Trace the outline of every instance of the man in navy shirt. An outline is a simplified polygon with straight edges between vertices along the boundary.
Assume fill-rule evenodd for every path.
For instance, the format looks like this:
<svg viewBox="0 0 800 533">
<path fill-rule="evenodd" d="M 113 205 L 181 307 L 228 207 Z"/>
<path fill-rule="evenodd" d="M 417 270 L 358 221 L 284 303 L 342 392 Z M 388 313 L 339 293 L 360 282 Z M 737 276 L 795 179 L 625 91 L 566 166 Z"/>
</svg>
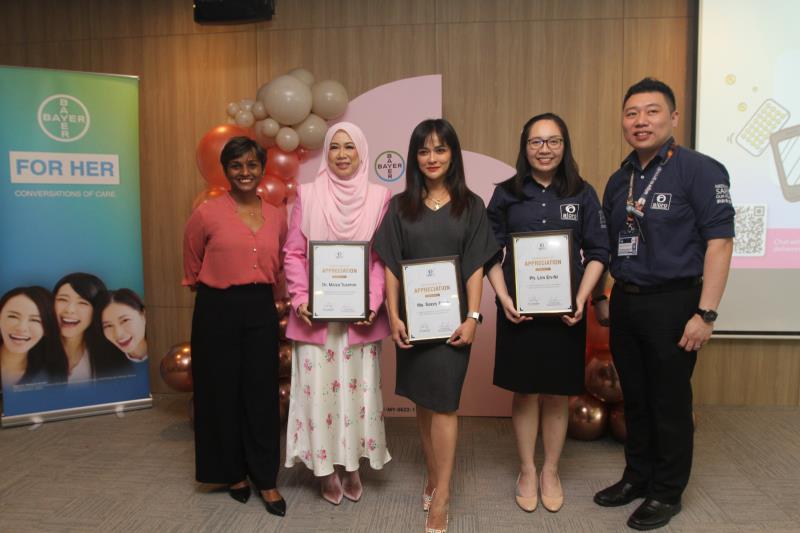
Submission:
<svg viewBox="0 0 800 533">
<path fill-rule="evenodd" d="M 691 467 L 693 443 L 692 394 L 690 381 L 698 350 L 709 340 L 727 279 L 733 246 L 734 212 L 729 193 L 729 179 L 726 169 L 717 161 L 676 143 L 672 135 L 678 121 L 674 95 L 668 85 L 648 77 L 628 88 L 623 105 L 623 133 L 633 150 L 609 180 L 602 203 L 611 245 L 610 273 L 615 279 L 610 305 L 611 349 L 623 390 L 627 431 L 625 447 L 626 468 L 620 481 L 596 494 L 593 501 L 602 506 L 622 506 L 642 496 L 645 500 L 628 519 L 629 527 L 645 530 L 664 526 L 681 509 L 680 497 L 688 482 Z"/>
</svg>

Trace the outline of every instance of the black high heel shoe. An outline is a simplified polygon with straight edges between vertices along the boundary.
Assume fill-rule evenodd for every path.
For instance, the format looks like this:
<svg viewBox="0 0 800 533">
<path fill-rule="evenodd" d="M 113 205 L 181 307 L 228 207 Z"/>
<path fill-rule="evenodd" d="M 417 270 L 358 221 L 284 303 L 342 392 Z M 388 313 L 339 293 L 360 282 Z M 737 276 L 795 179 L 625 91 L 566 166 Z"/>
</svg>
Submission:
<svg viewBox="0 0 800 533">
<path fill-rule="evenodd" d="M 287 508 L 286 502 L 282 497 L 278 500 L 270 502 L 264 498 L 260 490 L 259 492 L 265 505 L 265 507 L 268 513 L 281 517 L 285 516 Z"/>
<path fill-rule="evenodd" d="M 236 488 L 229 488 L 229 493 L 230 497 L 239 502 L 245 504 L 249 499 L 251 494 L 251 490 L 249 485 L 245 485 L 244 487 Z"/>
</svg>

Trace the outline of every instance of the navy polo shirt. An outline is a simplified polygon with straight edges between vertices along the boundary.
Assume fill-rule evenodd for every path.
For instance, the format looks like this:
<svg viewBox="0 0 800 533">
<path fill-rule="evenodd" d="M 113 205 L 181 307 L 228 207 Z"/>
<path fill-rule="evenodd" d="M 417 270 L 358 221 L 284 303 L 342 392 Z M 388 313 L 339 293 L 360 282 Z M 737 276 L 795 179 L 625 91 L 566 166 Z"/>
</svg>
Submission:
<svg viewBox="0 0 800 533">
<path fill-rule="evenodd" d="M 633 197 L 636 202 L 658 168 L 666 160 L 671 138 L 646 167 L 641 169 L 635 150 L 624 160 L 620 169 L 611 176 L 605 190 L 603 208 L 607 222 L 611 254 L 610 274 L 618 281 L 644 286 L 658 285 L 672 280 L 702 276 L 707 240 L 734 237 L 734 210 L 729 192 L 729 176 L 724 166 L 712 158 L 683 146 L 677 146 L 671 158 L 666 162 L 645 203 L 644 217 L 638 220 L 644 237 L 639 239 L 637 255 L 619 257 L 618 252 L 619 233 L 626 230 L 626 203 L 631 172 L 634 173 Z"/>
<path fill-rule="evenodd" d="M 583 189 L 574 196 L 559 198 L 552 186 L 543 187 L 529 177 L 524 183 L 523 191 L 524 198 L 520 199 L 501 186 L 497 186 L 487 208 L 487 213 L 497 242 L 503 247 L 507 246 L 510 233 L 537 231 L 572 230 L 572 259 L 575 271 L 573 273 L 576 290 L 588 262 L 594 260 L 601 262 L 604 266 L 608 264 L 609 246 L 607 232 L 597 194 L 591 184 L 585 183 Z M 508 260 L 503 263 L 504 278 L 509 289 L 514 286 L 512 261 Z"/>
</svg>

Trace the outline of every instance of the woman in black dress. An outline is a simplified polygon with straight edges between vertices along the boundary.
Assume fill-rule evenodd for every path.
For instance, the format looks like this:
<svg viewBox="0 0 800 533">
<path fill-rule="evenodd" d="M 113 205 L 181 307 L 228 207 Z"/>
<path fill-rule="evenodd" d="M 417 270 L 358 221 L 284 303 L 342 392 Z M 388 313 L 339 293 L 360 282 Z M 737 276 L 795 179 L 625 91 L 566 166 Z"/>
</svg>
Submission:
<svg viewBox="0 0 800 533">
<path fill-rule="evenodd" d="M 429 512 L 425 530 L 445 531 L 447 524 L 450 484 L 456 445 L 458 422 L 456 413 L 467 368 L 471 344 L 480 318 L 479 309 L 484 268 L 498 252 L 499 247 L 491 233 L 483 201 L 467 188 L 459 142 L 453 127 L 443 119 L 430 119 L 419 124 L 412 133 L 407 162 L 406 190 L 392 200 L 376 237 L 374 248 L 386 266 L 386 298 L 393 339 L 398 348 L 396 393 L 412 400 L 416 405 L 416 413 L 428 475 L 423 495 L 423 508 Z M 463 295 L 462 316 L 466 317 L 446 342 L 410 346 L 400 308 L 400 262 L 404 260 L 432 258 L 451 255 L 459 255 Z"/>
<path fill-rule="evenodd" d="M 497 186 L 487 210 L 495 237 L 504 246 L 508 246 L 510 233 L 569 229 L 572 233 L 573 287 L 578 287 L 575 297 L 576 310 L 572 315 L 533 318 L 520 316 L 507 287 L 514 287 L 513 265 L 508 254 L 502 267 L 497 263 L 490 269 L 488 277 L 497 295 L 498 308 L 494 384 L 513 392 L 512 417 L 521 464 L 516 489 L 516 501 L 523 510 L 531 512 L 538 506 L 537 481 L 534 454 L 540 417 L 545 460 L 539 480 L 542 503 L 548 511 L 557 512 L 563 504 L 563 492 L 558 475 L 558 463 L 566 436 L 568 416 L 568 395 L 583 394 L 586 327 L 583 317 L 586 301 L 608 262 L 609 250 L 608 239 L 596 191 L 580 177 L 572 152 L 567 126 L 561 118 L 549 112 L 530 118 L 521 133 L 516 175 Z"/>
</svg>

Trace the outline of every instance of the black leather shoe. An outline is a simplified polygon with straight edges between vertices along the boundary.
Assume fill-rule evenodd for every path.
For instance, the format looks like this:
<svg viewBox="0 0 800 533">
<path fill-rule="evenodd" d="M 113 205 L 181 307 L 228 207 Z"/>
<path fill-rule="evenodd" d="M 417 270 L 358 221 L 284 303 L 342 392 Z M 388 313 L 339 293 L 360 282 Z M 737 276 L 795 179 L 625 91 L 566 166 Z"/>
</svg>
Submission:
<svg viewBox="0 0 800 533">
<path fill-rule="evenodd" d="M 635 485 L 623 480 L 622 480 L 596 493 L 594 497 L 594 502 L 599 505 L 607 507 L 613 507 L 625 505 L 638 498 L 644 497 L 646 489 L 645 485 Z"/>
<path fill-rule="evenodd" d="M 251 494 L 251 490 L 249 485 L 239 488 L 229 488 L 229 493 L 230 497 L 237 501 L 241 503 L 245 503 L 248 501 Z"/>
<path fill-rule="evenodd" d="M 265 507 L 267 511 L 271 514 L 282 517 L 285 516 L 287 507 L 285 501 L 282 497 L 281 499 L 272 502 L 264 500 Z"/>
<path fill-rule="evenodd" d="M 631 528 L 639 530 L 649 530 L 663 527 L 667 525 L 673 516 L 679 513 L 681 509 L 681 503 L 670 504 L 647 498 L 633 513 L 628 519 L 627 524 Z"/>
</svg>

